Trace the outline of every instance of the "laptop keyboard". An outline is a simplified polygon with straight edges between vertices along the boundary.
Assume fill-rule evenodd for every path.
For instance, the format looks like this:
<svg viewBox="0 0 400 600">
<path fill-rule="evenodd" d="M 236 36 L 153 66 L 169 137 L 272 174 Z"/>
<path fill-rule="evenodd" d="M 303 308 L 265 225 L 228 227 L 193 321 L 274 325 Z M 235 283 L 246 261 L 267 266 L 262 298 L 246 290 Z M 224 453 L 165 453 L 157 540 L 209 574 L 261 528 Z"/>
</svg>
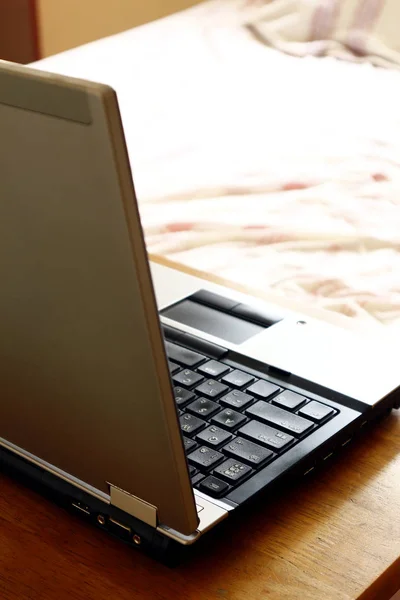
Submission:
<svg viewBox="0 0 400 600">
<path fill-rule="evenodd" d="M 215 497 L 223 496 L 239 485 L 338 414 L 332 407 L 281 387 L 265 379 L 260 379 L 245 371 L 232 368 L 225 364 L 166 340 L 166 347 L 186 453 L 193 487 Z"/>
</svg>

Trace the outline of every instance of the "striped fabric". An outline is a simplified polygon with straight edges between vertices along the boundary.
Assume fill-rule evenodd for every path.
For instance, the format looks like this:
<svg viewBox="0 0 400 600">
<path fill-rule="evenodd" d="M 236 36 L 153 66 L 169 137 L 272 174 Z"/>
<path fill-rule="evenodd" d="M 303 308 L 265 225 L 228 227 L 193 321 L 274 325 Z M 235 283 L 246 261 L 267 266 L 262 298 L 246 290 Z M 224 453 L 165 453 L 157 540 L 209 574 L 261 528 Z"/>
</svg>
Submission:
<svg viewBox="0 0 400 600">
<path fill-rule="evenodd" d="M 249 29 L 263 42 L 279 50 L 295 55 L 335 56 L 342 58 L 360 61 L 368 60 L 376 65 L 385 66 L 400 66 L 400 37 L 398 30 L 400 23 L 400 0 L 248 0 L 249 4 L 257 3 L 260 8 L 256 18 L 248 24 Z"/>
</svg>

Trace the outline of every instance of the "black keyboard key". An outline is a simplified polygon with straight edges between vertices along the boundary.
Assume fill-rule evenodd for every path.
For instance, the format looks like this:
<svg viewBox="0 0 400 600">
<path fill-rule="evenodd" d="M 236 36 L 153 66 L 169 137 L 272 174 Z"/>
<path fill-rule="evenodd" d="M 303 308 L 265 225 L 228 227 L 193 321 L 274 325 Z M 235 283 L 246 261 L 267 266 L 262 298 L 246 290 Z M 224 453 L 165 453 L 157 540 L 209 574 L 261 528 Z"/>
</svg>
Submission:
<svg viewBox="0 0 400 600">
<path fill-rule="evenodd" d="M 269 462 L 275 456 L 273 452 L 252 442 L 240 437 L 238 437 L 230 442 L 225 446 L 223 448 L 223 452 L 248 464 L 251 466 L 256 468 Z"/>
<path fill-rule="evenodd" d="M 179 386 L 174 388 L 174 392 L 175 400 L 176 404 L 180 407 L 182 407 L 189 403 L 189 402 L 195 398 L 195 394 Z"/>
<path fill-rule="evenodd" d="M 242 463 L 234 459 L 229 459 L 214 469 L 214 474 L 225 481 L 230 482 L 237 483 L 253 472 L 249 466 Z"/>
<path fill-rule="evenodd" d="M 184 446 L 186 453 L 188 453 L 195 449 L 197 446 L 196 442 L 193 440 L 184 436 L 183 437 Z"/>
<path fill-rule="evenodd" d="M 194 466 L 190 465 L 189 466 L 189 473 L 190 477 L 192 477 L 196 475 L 197 474 L 197 470 Z"/>
<path fill-rule="evenodd" d="M 178 416 L 180 416 L 184 414 L 182 410 L 178 409 L 177 413 L 178 411 Z"/>
<path fill-rule="evenodd" d="M 210 377 L 216 378 L 220 377 L 226 373 L 230 370 L 228 366 L 215 360 L 211 360 L 199 366 L 198 371 Z"/>
<path fill-rule="evenodd" d="M 207 398 L 201 398 L 198 398 L 186 407 L 186 410 L 191 413 L 199 416 L 208 420 L 210 416 L 212 416 L 222 408 L 217 403 Z"/>
<path fill-rule="evenodd" d="M 232 434 L 225 430 L 215 425 L 211 425 L 203 430 L 198 434 L 196 438 L 199 443 L 202 444 L 217 448 L 226 443 L 232 438 Z"/>
<path fill-rule="evenodd" d="M 199 395 L 206 396 L 211 398 L 215 398 L 221 395 L 226 392 L 229 388 L 223 384 L 218 381 L 212 380 L 207 380 L 197 387 L 196 391 Z"/>
<path fill-rule="evenodd" d="M 181 364 L 188 367 L 194 367 L 205 361 L 206 357 L 203 355 L 188 349 L 182 347 L 167 341 L 166 340 L 165 345 L 168 358 Z"/>
<path fill-rule="evenodd" d="M 266 446 L 272 450 L 279 451 L 287 449 L 294 441 L 294 437 L 290 435 L 262 423 L 253 420 L 246 424 L 239 430 L 239 434 L 256 442 Z"/>
<path fill-rule="evenodd" d="M 230 431 L 233 431 L 246 421 L 246 417 L 242 414 L 231 409 L 226 408 L 220 412 L 212 418 L 212 422 Z"/>
<path fill-rule="evenodd" d="M 330 417 L 335 413 L 334 409 L 328 406 L 315 401 L 311 401 L 311 402 L 299 410 L 299 414 L 312 420 L 317 423 L 321 423 Z"/>
<path fill-rule="evenodd" d="M 254 401 L 253 397 L 245 393 L 238 390 L 233 390 L 224 396 L 220 400 L 220 404 L 230 408 L 234 408 L 240 410 L 244 409 L 248 406 Z"/>
<path fill-rule="evenodd" d="M 272 396 L 276 394 L 276 393 L 280 391 L 279 387 L 267 381 L 263 380 L 258 380 L 248 388 L 247 388 L 246 392 L 252 395 L 263 398 L 267 398 Z"/>
<path fill-rule="evenodd" d="M 191 476 L 191 480 L 192 486 L 198 486 L 198 485 L 205 477 L 206 476 L 200 473 L 198 473 L 192 477 Z"/>
<path fill-rule="evenodd" d="M 203 380 L 203 376 L 188 369 L 186 369 L 181 371 L 177 374 L 173 376 L 173 381 L 181 386 L 191 387 L 197 384 L 202 380 Z"/>
<path fill-rule="evenodd" d="M 226 493 L 229 489 L 229 485 L 221 480 L 213 476 L 209 476 L 202 480 L 199 485 L 199 490 L 214 497 L 219 497 Z"/>
<path fill-rule="evenodd" d="M 189 414 L 185 414 L 179 418 L 182 432 L 187 435 L 194 435 L 203 428 L 206 424 L 206 422 L 199 418 L 193 415 Z"/>
<path fill-rule="evenodd" d="M 212 468 L 221 462 L 224 458 L 223 454 L 214 449 L 204 446 L 202 446 L 187 456 L 189 463 L 196 467 L 200 470 L 207 470 Z"/>
<path fill-rule="evenodd" d="M 287 390 L 285 390 L 273 399 L 272 402 L 277 405 L 285 409 L 290 410 L 295 410 L 304 404 L 307 400 L 306 398 L 294 392 Z"/>
<path fill-rule="evenodd" d="M 173 374 L 180 370 L 181 367 L 177 364 L 171 361 L 168 361 L 169 369 L 171 374 Z"/>
<path fill-rule="evenodd" d="M 313 422 L 302 417 L 284 410 L 271 404 L 262 401 L 261 400 L 247 409 L 246 413 L 251 416 L 266 422 L 286 431 L 297 437 L 301 437 L 308 433 L 314 426 Z"/>
<path fill-rule="evenodd" d="M 224 376 L 222 380 L 229 385 L 233 387 L 242 388 L 250 383 L 254 381 L 255 377 L 249 374 L 239 370 L 235 369 L 235 370 L 228 374 Z"/>
</svg>

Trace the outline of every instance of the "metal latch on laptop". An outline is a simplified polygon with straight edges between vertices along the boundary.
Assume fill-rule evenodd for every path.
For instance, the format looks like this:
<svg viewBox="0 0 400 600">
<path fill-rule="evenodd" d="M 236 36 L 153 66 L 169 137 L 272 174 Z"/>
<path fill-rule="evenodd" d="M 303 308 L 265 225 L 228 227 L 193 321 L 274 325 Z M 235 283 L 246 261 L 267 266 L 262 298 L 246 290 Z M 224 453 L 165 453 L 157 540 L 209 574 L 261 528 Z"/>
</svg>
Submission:
<svg viewBox="0 0 400 600">
<path fill-rule="evenodd" d="M 143 522 L 155 528 L 158 526 L 157 508 L 156 507 L 148 503 L 111 484 L 108 484 L 110 492 L 110 503 L 114 506 Z"/>
</svg>

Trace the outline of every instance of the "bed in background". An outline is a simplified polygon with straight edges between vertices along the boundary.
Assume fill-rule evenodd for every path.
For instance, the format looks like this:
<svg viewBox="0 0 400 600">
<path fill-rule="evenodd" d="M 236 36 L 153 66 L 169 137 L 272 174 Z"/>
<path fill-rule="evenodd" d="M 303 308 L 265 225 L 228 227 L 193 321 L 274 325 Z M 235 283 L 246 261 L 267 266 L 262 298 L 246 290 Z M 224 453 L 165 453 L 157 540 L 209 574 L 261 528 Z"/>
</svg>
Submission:
<svg viewBox="0 0 400 600">
<path fill-rule="evenodd" d="M 212 0 L 165 19 L 87 45 L 41 61 L 36 67 L 107 83 L 117 89 L 147 244 L 148 251 L 262 290 L 272 290 L 283 297 L 345 314 L 366 323 L 382 323 L 394 328 L 400 325 L 400 73 L 394 68 L 377 68 L 370 63 L 338 60 L 332 56 L 332 44 L 320 51 L 304 52 L 304 45 L 277 48 L 262 28 L 269 4 L 294 4 L 289 0 Z M 279 29 L 281 44 L 287 42 Z"/>
</svg>

